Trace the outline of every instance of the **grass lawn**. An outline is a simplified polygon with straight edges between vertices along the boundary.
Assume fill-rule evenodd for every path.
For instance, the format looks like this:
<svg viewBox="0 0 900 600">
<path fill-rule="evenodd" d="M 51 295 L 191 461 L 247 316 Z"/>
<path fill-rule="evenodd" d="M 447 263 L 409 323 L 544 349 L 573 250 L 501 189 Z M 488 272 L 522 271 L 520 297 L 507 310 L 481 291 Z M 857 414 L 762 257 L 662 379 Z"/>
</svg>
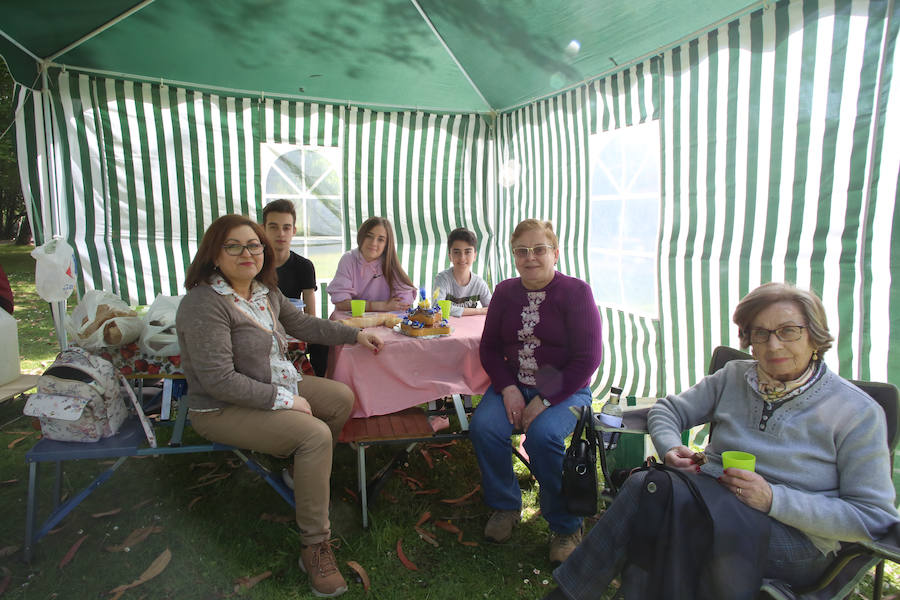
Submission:
<svg viewBox="0 0 900 600">
<path fill-rule="evenodd" d="M 28 476 L 23 454 L 38 440 L 29 418 L 22 416 L 23 399 L 0 404 L 0 483 L 0 591 L 2 598 L 32 599 L 113 598 L 112 589 L 136 581 L 167 550 L 172 559 L 154 578 L 124 592 L 123 598 L 204 600 L 231 597 L 270 599 L 312 598 L 305 575 L 297 567 L 300 543 L 290 507 L 258 477 L 228 453 L 216 453 L 130 459 L 37 545 L 31 565 L 21 562 Z M 478 492 L 460 505 L 441 502 L 465 495 L 479 483 L 479 471 L 469 443 L 462 439 L 446 447 L 416 446 L 401 470 L 434 494 L 417 494 L 420 488 L 397 474 L 390 478 L 371 514 L 369 530 L 363 530 L 355 496 L 356 454 L 345 444 L 336 449 L 332 481 L 332 527 L 340 546 L 335 553 L 350 584 L 347 599 L 538 599 L 552 587 L 551 567 L 547 558 L 547 526 L 537 513 L 537 487 L 523 466 L 516 464 L 525 500 L 524 518 L 510 543 L 498 545 L 485 542 L 480 536 L 489 513 Z M 35 295 L 30 248 L 0 244 L 0 262 L 10 277 L 15 296 L 23 371 L 39 373 L 55 357 L 56 343 L 48 306 Z M 81 461 L 66 463 L 62 493 L 70 498 L 112 462 Z M 400 446 L 373 447 L 366 453 L 370 475 L 391 459 Z M 45 465 L 38 503 L 45 516 L 50 504 L 51 467 Z M 367 593 L 345 564 L 347 560 L 362 564 L 372 581 Z M 414 526 L 425 511 L 433 515 L 422 527 L 436 539 L 437 547 L 418 536 Z M 897 575 L 889 564 L 887 598 L 900 592 Z M 462 531 L 462 539 L 433 525 L 436 519 L 449 521 Z M 398 541 L 417 570 L 405 568 L 397 556 Z M 287 462 L 256 456 L 262 463 L 279 470 Z M 130 533 L 144 531 L 146 538 L 124 544 Z M 242 581 L 263 576 L 253 587 L 241 588 Z M 860 591 L 869 598 L 871 583 L 867 580 Z"/>
</svg>

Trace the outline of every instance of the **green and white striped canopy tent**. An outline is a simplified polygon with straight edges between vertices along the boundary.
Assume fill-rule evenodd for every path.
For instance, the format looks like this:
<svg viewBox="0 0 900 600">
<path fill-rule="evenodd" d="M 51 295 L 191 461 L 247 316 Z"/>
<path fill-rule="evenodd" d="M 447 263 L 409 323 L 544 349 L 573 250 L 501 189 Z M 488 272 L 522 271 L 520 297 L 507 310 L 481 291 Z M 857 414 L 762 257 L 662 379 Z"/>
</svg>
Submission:
<svg viewBox="0 0 900 600">
<path fill-rule="evenodd" d="M 0 51 L 18 82 L 17 144 L 23 185 L 37 242 L 59 233 L 76 248 L 80 288 L 112 289 L 132 303 L 147 303 L 159 294 L 178 294 L 199 237 L 213 218 L 232 211 L 257 217 L 273 195 L 310 199 L 301 213 L 303 240 L 327 282 L 328 258 L 354 246 L 355 228 L 370 215 L 388 216 L 396 226 L 400 258 L 414 280 L 425 286 L 447 265 L 443 241 L 451 227 L 468 226 L 482 243 L 476 269 L 492 283 L 516 275 L 507 244 L 513 226 L 524 217 L 551 219 L 561 239 L 560 271 L 589 280 L 595 290 L 622 289 L 628 261 L 618 262 L 621 277 L 607 277 L 598 256 L 629 256 L 631 241 L 622 234 L 618 249 L 595 252 L 605 227 L 618 217 L 598 209 L 595 140 L 645 125 L 658 128 L 658 150 L 646 149 L 660 169 L 653 210 L 637 215 L 652 226 L 648 307 L 598 299 L 604 322 L 604 360 L 593 385 L 599 393 L 620 382 L 629 394 L 654 395 L 680 391 L 701 378 L 713 346 L 738 344 L 730 316 L 739 298 L 761 282 L 787 279 L 822 295 L 837 342 L 828 363 L 846 377 L 900 382 L 897 309 L 900 286 L 892 276 L 900 241 L 895 234 L 900 156 L 900 83 L 893 79 L 899 22 L 895 0 L 694 1 L 646 0 L 611 4 L 585 0 L 405 0 L 364 4 L 349 0 L 236 0 L 205 2 L 110 0 L 80 3 L 12 0 L 0 7 Z M 636 206 L 624 194 L 621 211 Z"/>
</svg>

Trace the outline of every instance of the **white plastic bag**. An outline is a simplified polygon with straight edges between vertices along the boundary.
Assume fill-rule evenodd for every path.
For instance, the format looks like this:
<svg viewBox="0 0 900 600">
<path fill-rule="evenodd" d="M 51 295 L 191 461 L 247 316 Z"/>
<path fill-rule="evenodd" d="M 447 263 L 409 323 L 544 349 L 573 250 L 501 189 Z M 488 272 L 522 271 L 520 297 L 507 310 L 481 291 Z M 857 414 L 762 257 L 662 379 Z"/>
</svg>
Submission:
<svg viewBox="0 0 900 600">
<path fill-rule="evenodd" d="M 52 240 L 36 248 L 31 252 L 31 256 L 36 260 L 35 276 L 36 290 L 39 296 L 47 302 L 56 302 L 66 300 L 74 290 L 76 284 L 73 250 L 63 238 Z"/>
<path fill-rule="evenodd" d="M 128 344 L 138 339 L 144 327 L 144 322 L 121 298 L 108 292 L 96 290 L 89 290 L 66 320 L 66 329 L 76 345 L 88 350 L 98 350 L 104 347 L 115 347 Z"/>
<path fill-rule="evenodd" d="M 147 356 L 165 357 L 178 355 L 180 351 L 175 328 L 176 312 L 183 296 L 167 296 L 161 295 L 156 298 L 144 316 L 144 329 L 140 339 L 139 346 L 142 353 Z"/>
</svg>

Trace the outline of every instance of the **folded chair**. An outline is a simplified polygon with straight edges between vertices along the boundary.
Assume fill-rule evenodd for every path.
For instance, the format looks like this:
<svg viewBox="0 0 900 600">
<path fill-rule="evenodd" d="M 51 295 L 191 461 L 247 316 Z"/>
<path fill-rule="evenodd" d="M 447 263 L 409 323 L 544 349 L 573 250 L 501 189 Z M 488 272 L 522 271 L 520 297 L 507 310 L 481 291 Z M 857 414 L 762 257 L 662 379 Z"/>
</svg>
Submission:
<svg viewBox="0 0 900 600">
<path fill-rule="evenodd" d="M 871 542 L 844 544 L 832 563 L 818 582 L 804 589 L 793 589 L 783 581 L 768 579 L 764 581 L 758 597 L 779 600 L 810 600 L 843 599 L 848 597 L 870 569 L 876 567 L 873 585 L 873 600 L 880 600 L 882 595 L 884 560 L 900 563 L 900 524 L 896 524 L 882 539 Z M 887 425 L 887 442 L 893 467 L 893 454 L 898 442 L 898 431 L 900 427 L 900 392 L 893 384 L 850 380 L 872 397 L 884 409 Z M 729 347 L 719 346 L 714 350 L 708 369 L 709 374 L 716 372 L 731 360 L 752 359 L 749 354 Z M 647 410 L 631 412 L 629 421 L 625 423 L 627 433 L 647 433 L 646 420 Z M 598 422 L 594 426 L 601 431 L 605 429 Z"/>
</svg>

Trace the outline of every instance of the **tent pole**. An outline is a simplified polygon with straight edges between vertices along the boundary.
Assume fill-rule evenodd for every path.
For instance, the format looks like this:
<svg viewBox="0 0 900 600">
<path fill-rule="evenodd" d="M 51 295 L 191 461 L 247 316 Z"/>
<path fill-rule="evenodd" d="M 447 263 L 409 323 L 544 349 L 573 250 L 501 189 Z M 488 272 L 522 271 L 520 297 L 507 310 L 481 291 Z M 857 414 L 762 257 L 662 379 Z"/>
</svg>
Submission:
<svg viewBox="0 0 900 600">
<path fill-rule="evenodd" d="M 44 118 L 45 152 L 44 158 L 47 175 L 47 181 L 48 201 L 51 215 L 51 239 L 56 239 L 62 237 L 57 183 L 53 157 L 55 153 L 52 118 L 52 112 L 47 71 L 47 62 L 42 61 L 41 68 L 42 89 L 41 102 Z M 64 319 L 66 312 L 66 300 L 50 302 L 51 310 L 60 350 L 67 349 L 67 338 L 64 323 Z"/>
<path fill-rule="evenodd" d="M 481 91 L 471 78 L 466 70 L 458 60 L 435 27 L 430 19 L 419 4 L 418 0 L 410 0 L 432 32 L 435 37 L 440 43 L 460 71 L 473 89 L 481 99 L 490 111 L 494 110 Z"/>
<path fill-rule="evenodd" d="M 156 0 L 143 0 L 142 2 L 116 17 L 56 52 L 45 59 L 46 63 L 50 63 L 60 56 L 79 46 L 137 12 Z"/>
</svg>

